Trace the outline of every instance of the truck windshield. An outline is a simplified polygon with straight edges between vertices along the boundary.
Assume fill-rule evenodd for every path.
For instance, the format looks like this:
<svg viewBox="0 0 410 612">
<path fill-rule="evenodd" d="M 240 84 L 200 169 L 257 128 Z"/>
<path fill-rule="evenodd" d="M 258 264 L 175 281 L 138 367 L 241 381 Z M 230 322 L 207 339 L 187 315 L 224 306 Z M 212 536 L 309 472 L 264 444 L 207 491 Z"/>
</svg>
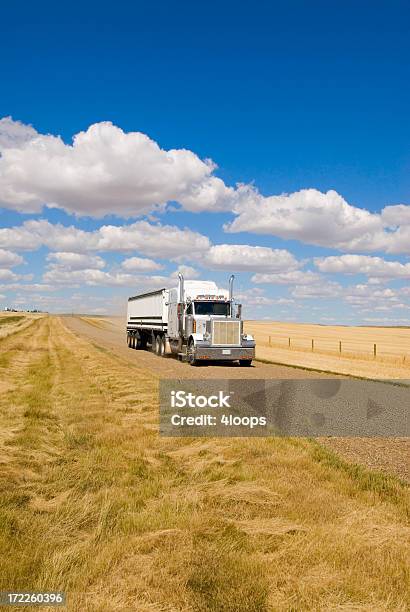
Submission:
<svg viewBox="0 0 410 612">
<path fill-rule="evenodd" d="M 195 315 L 210 315 L 229 316 L 229 303 L 227 302 L 195 301 Z"/>
</svg>

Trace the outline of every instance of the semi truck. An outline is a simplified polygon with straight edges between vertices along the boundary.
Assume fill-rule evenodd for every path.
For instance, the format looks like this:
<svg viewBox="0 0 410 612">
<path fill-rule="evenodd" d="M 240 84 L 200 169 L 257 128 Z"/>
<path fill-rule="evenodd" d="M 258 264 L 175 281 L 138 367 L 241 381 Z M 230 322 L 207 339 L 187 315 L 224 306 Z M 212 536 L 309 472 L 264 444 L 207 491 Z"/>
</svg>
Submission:
<svg viewBox="0 0 410 612">
<path fill-rule="evenodd" d="M 161 357 L 173 354 L 193 365 L 213 360 L 238 361 L 241 366 L 250 366 L 255 355 L 255 341 L 251 335 L 244 333 L 241 304 L 235 303 L 233 295 L 233 274 L 229 280 L 229 290 L 220 290 L 213 281 L 184 280 L 183 274 L 178 273 L 178 287 L 168 289 L 164 288 L 154 291 L 133 296 L 128 299 L 127 318 L 127 343 L 129 348 L 143 350 L 148 348 Z"/>
</svg>

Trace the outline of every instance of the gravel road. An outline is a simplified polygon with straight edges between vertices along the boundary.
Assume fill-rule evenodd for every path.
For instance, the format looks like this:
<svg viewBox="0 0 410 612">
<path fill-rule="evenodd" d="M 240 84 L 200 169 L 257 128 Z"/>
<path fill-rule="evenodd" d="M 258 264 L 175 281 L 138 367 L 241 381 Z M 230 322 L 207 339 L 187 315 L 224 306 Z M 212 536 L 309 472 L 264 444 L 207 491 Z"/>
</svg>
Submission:
<svg viewBox="0 0 410 612">
<path fill-rule="evenodd" d="M 182 363 L 172 356 L 161 358 L 148 351 L 140 351 L 129 349 L 126 344 L 123 318 L 116 318 L 87 321 L 79 317 L 64 316 L 63 323 L 74 333 L 84 336 L 97 345 L 111 351 L 129 362 L 153 372 L 161 379 L 200 379 L 234 378 L 243 379 L 316 379 L 320 378 L 335 379 L 335 375 L 316 372 L 286 366 L 256 362 L 249 368 L 243 368 L 236 364 L 211 365 L 205 364 L 198 367 L 193 367 L 186 363 Z M 402 479 L 410 482 L 410 438 L 372 438 L 338 437 L 336 438 L 319 438 L 319 441 L 336 452 L 348 461 L 359 463 L 367 467 L 398 475 Z"/>
</svg>

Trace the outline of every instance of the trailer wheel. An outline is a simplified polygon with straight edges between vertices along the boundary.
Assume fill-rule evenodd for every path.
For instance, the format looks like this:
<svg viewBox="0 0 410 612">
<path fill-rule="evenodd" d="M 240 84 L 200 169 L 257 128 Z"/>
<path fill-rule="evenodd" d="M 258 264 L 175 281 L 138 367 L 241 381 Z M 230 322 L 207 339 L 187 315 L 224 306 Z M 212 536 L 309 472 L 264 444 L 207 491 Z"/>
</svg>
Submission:
<svg viewBox="0 0 410 612">
<path fill-rule="evenodd" d="M 162 338 L 160 334 L 157 334 L 155 338 L 155 354 L 159 356 L 162 356 L 163 354 L 163 342 Z"/>
<path fill-rule="evenodd" d="M 128 334 L 127 337 L 127 344 L 128 348 L 131 348 L 131 335 Z"/>
<path fill-rule="evenodd" d="M 240 367 L 250 367 L 252 363 L 252 359 L 243 359 L 239 360 Z"/>
<path fill-rule="evenodd" d="M 161 340 L 161 356 L 164 357 L 166 356 L 166 340 L 165 335 L 162 335 L 160 336 Z"/>
<path fill-rule="evenodd" d="M 147 348 L 147 335 L 142 333 L 140 333 L 140 337 L 139 346 L 141 350 L 146 350 Z"/>
</svg>

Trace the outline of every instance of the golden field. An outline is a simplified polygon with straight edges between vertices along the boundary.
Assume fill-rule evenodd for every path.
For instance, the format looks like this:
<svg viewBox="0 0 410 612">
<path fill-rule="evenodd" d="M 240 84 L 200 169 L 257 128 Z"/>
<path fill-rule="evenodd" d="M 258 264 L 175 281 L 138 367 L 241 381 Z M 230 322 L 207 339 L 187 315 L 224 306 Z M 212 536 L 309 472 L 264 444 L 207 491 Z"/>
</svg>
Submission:
<svg viewBox="0 0 410 612">
<path fill-rule="evenodd" d="M 410 379 L 410 328 L 354 327 L 283 323 L 272 321 L 246 321 L 245 330 L 254 335 L 257 344 L 256 357 L 265 360 L 351 375 L 380 379 Z M 376 357 L 374 357 L 374 344 L 376 344 Z M 314 343 L 312 352 L 312 338 Z M 289 349 L 289 337 L 291 342 Z"/>
<path fill-rule="evenodd" d="M 0 340 L 0 543 L 1 549 L 0 590 L 66 590 L 69 610 L 161 612 L 181 611 L 252 612 L 306 610 L 407 610 L 409 606 L 409 489 L 395 477 L 371 471 L 345 462 L 313 440 L 280 438 L 188 439 L 159 438 L 158 431 L 158 378 L 154 371 L 140 367 L 137 355 L 133 364 L 69 330 L 59 317 L 41 317 Z"/>
</svg>

